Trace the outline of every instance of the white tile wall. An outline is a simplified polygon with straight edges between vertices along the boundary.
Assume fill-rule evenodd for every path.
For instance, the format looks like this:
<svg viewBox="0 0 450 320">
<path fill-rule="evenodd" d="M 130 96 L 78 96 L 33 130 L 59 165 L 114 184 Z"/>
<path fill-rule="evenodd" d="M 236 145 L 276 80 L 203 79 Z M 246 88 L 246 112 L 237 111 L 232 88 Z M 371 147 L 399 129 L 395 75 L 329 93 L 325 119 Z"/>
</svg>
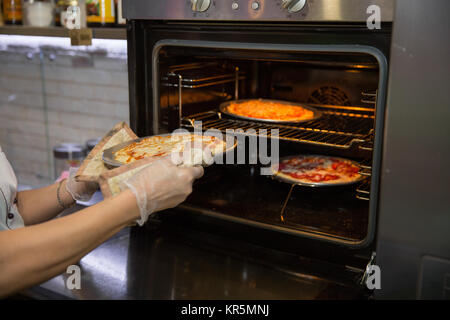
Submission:
<svg viewBox="0 0 450 320">
<path fill-rule="evenodd" d="M 0 145 L 14 168 L 20 184 L 35 186 L 47 185 L 51 181 L 52 169 L 51 164 L 52 152 L 47 147 L 47 141 L 51 147 L 63 142 L 73 142 L 84 143 L 89 139 L 102 136 L 119 121 L 129 121 L 127 60 L 125 56 L 116 55 L 112 58 L 103 53 L 93 52 L 77 52 L 48 48 L 44 49 L 43 74 L 37 48 L 28 50 L 24 48 L 8 48 L 8 50 L 0 50 Z M 47 126 L 44 105 L 45 100 L 47 105 Z M 49 54 L 54 54 L 54 60 L 49 59 Z M 74 61 L 81 58 L 85 63 Z M 43 79 L 45 86 L 45 96 L 43 92 Z M 46 133 L 48 129 L 48 142 Z"/>
</svg>

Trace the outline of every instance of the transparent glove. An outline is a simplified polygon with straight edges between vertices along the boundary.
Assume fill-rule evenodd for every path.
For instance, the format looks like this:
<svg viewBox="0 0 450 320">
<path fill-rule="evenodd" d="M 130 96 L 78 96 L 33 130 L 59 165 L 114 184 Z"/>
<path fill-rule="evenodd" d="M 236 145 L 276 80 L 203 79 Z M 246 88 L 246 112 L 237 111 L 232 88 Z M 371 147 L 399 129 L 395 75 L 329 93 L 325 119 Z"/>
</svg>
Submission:
<svg viewBox="0 0 450 320">
<path fill-rule="evenodd" d="M 70 194 L 74 200 L 83 201 L 89 201 L 94 193 L 98 188 L 98 184 L 95 182 L 78 182 L 74 179 L 78 169 L 77 167 L 70 167 L 66 185 L 66 189 Z"/>
<path fill-rule="evenodd" d="M 136 221 L 141 227 L 147 220 L 149 215 L 154 212 L 174 207 L 183 202 L 192 191 L 192 185 L 194 180 L 200 178 L 203 174 L 203 168 L 199 166 L 197 167 L 186 167 L 176 166 L 169 157 L 152 163 L 140 171 L 132 177 L 123 182 L 121 189 L 129 188 L 136 197 L 140 213 L 141 219 Z"/>
<path fill-rule="evenodd" d="M 210 146 L 199 143 L 193 143 L 189 142 L 184 145 L 184 148 L 179 148 L 180 150 L 176 150 L 172 152 L 170 157 L 173 163 L 177 165 L 181 165 L 183 167 L 190 167 L 202 165 L 203 166 L 209 166 L 214 162 L 214 158 Z"/>
</svg>

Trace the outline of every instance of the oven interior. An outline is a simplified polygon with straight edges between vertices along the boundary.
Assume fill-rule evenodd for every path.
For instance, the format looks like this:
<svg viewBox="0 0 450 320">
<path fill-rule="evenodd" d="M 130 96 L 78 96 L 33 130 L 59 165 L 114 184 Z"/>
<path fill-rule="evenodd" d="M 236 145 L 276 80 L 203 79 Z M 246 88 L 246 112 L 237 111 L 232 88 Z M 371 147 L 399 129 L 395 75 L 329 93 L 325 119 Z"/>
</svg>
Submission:
<svg viewBox="0 0 450 320">
<path fill-rule="evenodd" d="M 374 141 L 377 116 L 380 78 L 380 61 L 368 52 L 297 51 L 237 49 L 168 45 L 156 50 L 157 81 L 155 101 L 160 103 L 153 112 L 154 133 L 171 132 L 179 127 L 194 130 L 196 121 L 201 121 L 203 130 L 217 129 L 224 133 L 229 129 L 254 129 L 257 136 L 261 129 L 279 129 L 279 157 L 302 154 L 315 154 L 345 157 L 357 161 L 361 167 L 360 173 L 366 178 L 354 185 L 329 187 L 308 187 L 288 184 L 260 174 L 261 164 L 215 164 L 206 168 L 204 177 L 195 183 L 194 191 L 178 209 L 205 216 L 226 220 L 230 222 L 283 232 L 291 235 L 323 240 L 348 246 L 364 244 L 373 236 L 369 225 L 374 215 L 370 194 L 377 180 L 372 177 L 374 161 Z M 236 119 L 220 113 L 218 105 L 229 100 L 254 98 L 275 99 L 310 105 L 322 112 L 321 118 L 299 124 L 280 124 Z M 243 134 L 249 140 L 250 134 Z"/>
</svg>

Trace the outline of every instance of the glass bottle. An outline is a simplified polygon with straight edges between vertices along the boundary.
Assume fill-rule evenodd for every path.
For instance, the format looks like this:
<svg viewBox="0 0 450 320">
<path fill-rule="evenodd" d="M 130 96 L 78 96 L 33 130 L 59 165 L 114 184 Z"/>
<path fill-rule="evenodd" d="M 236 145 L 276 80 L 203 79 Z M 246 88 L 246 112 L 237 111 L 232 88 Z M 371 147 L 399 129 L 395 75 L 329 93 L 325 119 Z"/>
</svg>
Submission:
<svg viewBox="0 0 450 320">
<path fill-rule="evenodd" d="M 22 24 L 22 9 L 21 0 L 3 0 L 3 13 L 4 23 L 7 24 Z"/>
<path fill-rule="evenodd" d="M 87 23 L 89 27 L 110 27 L 114 26 L 115 22 L 115 9 L 114 0 L 86 0 L 86 9 Z"/>
<path fill-rule="evenodd" d="M 120 27 L 124 27 L 126 24 L 126 20 L 127 19 L 123 18 L 122 11 L 122 0 L 115 0 L 116 6 L 116 26 Z"/>
<path fill-rule="evenodd" d="M 60 22 L 61 26 L 71 29 L 86 28 L 87 24 L 86 19 L 86 5 L 85 0 L 62 0 L 57 3 L 59 3 L 60 17 Z"/>
<path fill-rule="evenodd" d="M 22 24 L 27 26 L 42 27 L 48 27 L 54 24 L 54 4 L 53 0 L 22 0 Z"/>
</svg>

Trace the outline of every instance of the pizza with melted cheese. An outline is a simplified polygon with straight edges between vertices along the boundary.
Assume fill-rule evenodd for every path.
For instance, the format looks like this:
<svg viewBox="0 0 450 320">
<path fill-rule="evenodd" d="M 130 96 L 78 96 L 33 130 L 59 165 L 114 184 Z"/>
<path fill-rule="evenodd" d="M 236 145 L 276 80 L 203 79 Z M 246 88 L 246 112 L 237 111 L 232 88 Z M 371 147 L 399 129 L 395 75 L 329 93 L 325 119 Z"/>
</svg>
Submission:
<svg viewBox="0 0 450 320">
<path fill-rule="evenodd" d="M 194 146 L 199 145 L 203 150 L 206 146 L 210 148 L 212 155 L 218 154 L 224 152 L 226 148 L 226 142 L 214 136 L 187 133 L 185 134 L 176 134 L 160 136 L 152 136 L 133 143 L 115 152 L 114 153 L 114 159 L 120 163 L 127 164 L 144 158 L 155 157 L 164 157 L 169 155 L 174 152 L 183 152 L 186 145 L 190 145 Z"/>
<path fill-rule="evenodd" d="M 288 157 L 281 160 L 278 165 L 278 169 L 273 165 L 272 170 L 273 174 L 277 175 L 286 180 L 296 183 L 311 185 L 322 185 L 345 184 L 352 183 L 361 180 L 362 177 L 359 173 L 360 167 L 354 162 L 346 159 L 334 157 L 310 155 L 300 155 L 298 156 Z"/>
<path fill-rule="evenodd" d="M 259 99 L 250 100 L 239 102 L 229 104 L 226 108 L 227 112 L 234 115 L 239 116 L 262 120 L 283 121 L 289 122 L 302 121 L 314 118 L 314 113 L 312 110 L 296 105 L 291 105 L 275 101 L 270 101 Z"/>
</svg>

